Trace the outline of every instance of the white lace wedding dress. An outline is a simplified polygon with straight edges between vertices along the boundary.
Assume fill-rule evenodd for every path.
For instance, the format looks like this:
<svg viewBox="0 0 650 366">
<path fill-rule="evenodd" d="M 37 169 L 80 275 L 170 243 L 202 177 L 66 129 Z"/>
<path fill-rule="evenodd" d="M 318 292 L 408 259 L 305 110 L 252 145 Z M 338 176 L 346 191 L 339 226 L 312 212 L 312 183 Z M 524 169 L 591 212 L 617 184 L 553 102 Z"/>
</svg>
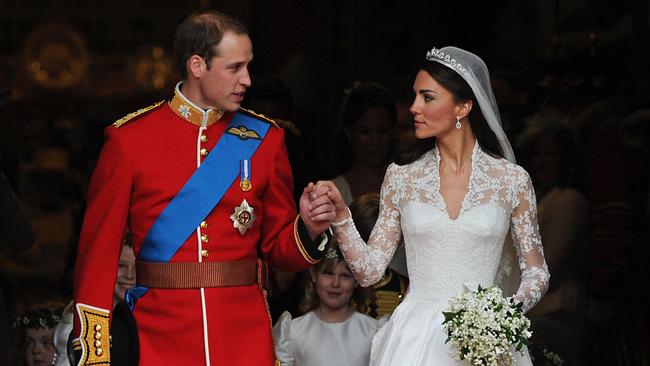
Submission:
<svg viewBox="0 0 650 366">
<path fill-rule="evenodd" d="M 529 176 L 522 168 L 504 159 L 496 159 L 483 152 L 476 142 L 472 156 L 472 168 L 468 190 L 457 218 L 451 220 L 440 192 L 439 162 L 441 157 L 436 149 L 425 153 L 419 160 L 404 166 L 391 165 L 387 171 L 381 194 L 381 207 L 378 220 L 367 245 L 361 239 L 351 219 L 335 224 L 334 231 L 344 255 L 357 280 L 364 286 L 372 285 L 380 279 L 393 254 L 402 234 L 405 242 L 410 283 L 408 293 L 385 325 L 379 329 L 373 340 L 370 365 L 449 365 L 470 364 L 465 361 L 460 363 L 452 358 L 453 348 L 445 343 L 447 336 L 442 327 L 443 317 L 441 311 L 447 308 L 449 299 L 467 288 L 475 290 L 478 284 L 486 287 L 495 285 L 505 238 L 510 228 L 521 271 L 521 281 L 514 298 L 523 302 L 525 312 L 538 302 L 547 289 L 549 278 L 537 225 L 535 196 Z M 532 365 L 529 356 L 513 352 L 518 365 Z"/>
</svg>

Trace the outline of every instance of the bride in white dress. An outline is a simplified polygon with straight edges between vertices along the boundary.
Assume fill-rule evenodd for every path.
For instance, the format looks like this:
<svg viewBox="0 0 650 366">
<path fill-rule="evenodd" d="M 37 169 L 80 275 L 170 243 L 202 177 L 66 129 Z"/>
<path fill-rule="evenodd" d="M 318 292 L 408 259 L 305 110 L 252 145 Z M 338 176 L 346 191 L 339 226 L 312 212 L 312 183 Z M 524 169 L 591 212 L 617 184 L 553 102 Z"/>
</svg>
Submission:
<svg viewBox="0 0 650 366">
<path fill-rule="evenodd" d="M 379 218 L 366 245 L 360 237 L 339 192 L 331 182 L 318 182 L 330 186 L 330 198 L 336 207 L 336 220 L 332 225 L 340 247 L 355 277 L 362 286 L 370 286 L 381 278 L 403 234 L 411 286 L 403 301 L 373 339 L 370 365 L 456 365 L 469 363 L 455 361 L 452 357 L 453 349 L 442 326 L 444 318 L 441 312 L 446 309 L 450 298 L 466 290 L 501 284 L 500 275 L 510 273 L 504 242 L 509 230 L 518 259 L 521 278 L 514 299 L 523 302 L 525 312 L 537 303 L 548 289 L 549 275 L 538 230 L 535 197 L 530 178 L 524 169 L 515 164 L 514 155 L 502 128 L 486 65 L 476 55 L 454 47 L 430 50 L 414 82 L 415 99 L 411 107 L 415 122 L 415 133 L 419 141 L 412 155 L 389 166 L 382 186 Z M 517 365 L 533 365 L 525 351 L 523 355 L 513 350 Z"/>
</svg>

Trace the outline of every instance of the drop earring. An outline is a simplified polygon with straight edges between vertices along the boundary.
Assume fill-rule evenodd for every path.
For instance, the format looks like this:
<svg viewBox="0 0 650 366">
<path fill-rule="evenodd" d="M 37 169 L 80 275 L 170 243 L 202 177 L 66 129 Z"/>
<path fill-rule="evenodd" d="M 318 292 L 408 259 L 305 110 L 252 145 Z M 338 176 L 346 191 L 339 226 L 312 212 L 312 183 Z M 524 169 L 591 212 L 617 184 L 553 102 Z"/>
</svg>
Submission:
<svg viewBox="0 0 650 366">
<path fill-rule="evenodd" d="M 456 123 L 455 125 L 456 129 L 461 129 L 462 126 L 460 121 L 460 117 L 458 115 L 456 118 Z"/>
</svg>

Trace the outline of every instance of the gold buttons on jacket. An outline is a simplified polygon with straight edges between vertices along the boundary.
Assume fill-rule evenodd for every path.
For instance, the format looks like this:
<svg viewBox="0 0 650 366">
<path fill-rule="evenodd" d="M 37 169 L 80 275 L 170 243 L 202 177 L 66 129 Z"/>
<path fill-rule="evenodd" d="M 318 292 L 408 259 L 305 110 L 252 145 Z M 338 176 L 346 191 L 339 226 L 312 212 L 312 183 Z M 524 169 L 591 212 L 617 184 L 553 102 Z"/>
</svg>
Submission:
<svg viewBox="0 0 650 366">
<path fill-rule="evenodd" d="M 77 302 L 76 307 L 82 320 L 77 349 L 83 348 L 83 352 L 82 359 L 87 361 L 81 362 L 85 364 L 100 365 L 108 364 L 110 357 L 110 324 L 109 326 L 110 311 L 105 309 L 88 306 Z M 85 346 L 81 347 L 83 343 Z"/>
<path fill-rule="evenodd" d="M 207 234 L 201 234 L 201 240 L 203 243 L 207 243 L 208 242 L 208 238 Z"/>
<path fill-rule="evenodd" d="M 200 141 L 203 143 L 207 142 L 208 139 L 207 136 L 208 135 L 202 134 L 200 138 Z"/>
<path fill-rule="evenodd" d="M 200 151 L 200 155 L 204 157 L 208 155 L 208 149 L 206 148 L 201 148 Z"/>
<path fill-rule="evenodd" d="M 208 257 L 209 253 L 208 250 L 203 249 L 202 251 L 201 249 L 201 256 L 205 258 Z"/>
<path fill-rule="evenodd" d="M 95 338 L 94 346 L 96 347 L 95 352 L 96 356 L 102 356 L 103 352 L 102 348 L 102 344 L 101 340 L 102 336 L 101 329 L 102 331 L 102 326 L 98 324 L 97 323 L 94 327 L 95 332 L 94 333 L 94 340 Z"/>
<path fill-rule="evenodd" d="M 205 229 L 209 226 L 208 225 L 207 221 L 203 221 L 200 223 L 200 227 L 203 229 Z"/>
</svg>

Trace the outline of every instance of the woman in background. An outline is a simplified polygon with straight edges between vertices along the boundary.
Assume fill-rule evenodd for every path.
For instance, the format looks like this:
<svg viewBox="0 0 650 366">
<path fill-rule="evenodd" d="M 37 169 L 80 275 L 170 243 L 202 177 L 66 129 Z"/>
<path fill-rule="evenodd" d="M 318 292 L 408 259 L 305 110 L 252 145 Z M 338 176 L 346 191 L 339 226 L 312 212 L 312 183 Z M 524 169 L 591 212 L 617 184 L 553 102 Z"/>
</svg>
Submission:
<svg viewBox="0 0 650 366">
<path fill-rule="evenodd" d="M 544 244 L 545 256 L 552 279 L 549 289 L 544 298 L 527 314 L 530 318 L 534 344 L 531 351 L 540 365 L 545 358 L 543 349 L 556 353 L 569 365 L 583 366 L 583 354 L 587 323 L 586 306 L 586 289 L 581 273 L 583 267 L 582 263 L 589 226 L 589 206 L 586 198 L 582 191 L 584 183 L 584 165 L 580 146 L 570 127 L 560 123 L 551 121 L 541 121 L 524 131 L 520 141 L 522 164 L 530 174 L 537 196 L 540 234 Z"/>
<path fill-rule="evenodd" d="M 342 126 L 343 139 L 339 138 L 339 143 L 336 160 L 339 165 L 340 175 L 332 179 L 341 192 L 347 205 L 363 194 L 374 192 L 379 193 L 386 169 L 390 161 L 392 151 L 397 139 L 394 132 L 397 112 L 393 98 L 386 88 L 376 83 L 356 83 L 351 90 L 346 92 L 340 111 L 340 122 Z"/>
</svg>

